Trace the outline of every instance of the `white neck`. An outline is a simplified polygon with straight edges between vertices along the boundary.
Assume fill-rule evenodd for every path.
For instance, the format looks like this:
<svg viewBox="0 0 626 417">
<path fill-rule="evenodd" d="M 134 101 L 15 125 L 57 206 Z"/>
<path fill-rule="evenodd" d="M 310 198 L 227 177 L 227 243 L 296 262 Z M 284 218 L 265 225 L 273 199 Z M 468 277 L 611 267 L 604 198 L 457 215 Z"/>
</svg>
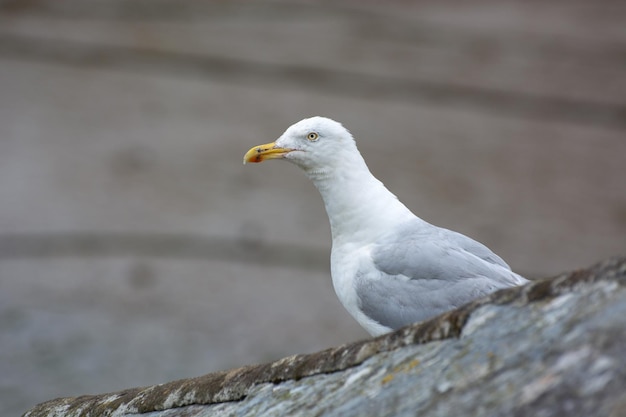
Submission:
<svg viewBox="0 0 626 417">
<path fill-rule="evenodd" d="M 308 177 L 312 180 L 322 196 L 330 223 L 333 241 L 333 245 L 340 244 L 347 244 L 357 241 L 365 241 L 379 236 L 393 227 L 409 219 L 415 218 L 414 214 L 405 206 L 378 180 L 371 173 L 360 155 L 341 165 L 341 169 L 329 170 L 305 170 Z"/>
</svg>

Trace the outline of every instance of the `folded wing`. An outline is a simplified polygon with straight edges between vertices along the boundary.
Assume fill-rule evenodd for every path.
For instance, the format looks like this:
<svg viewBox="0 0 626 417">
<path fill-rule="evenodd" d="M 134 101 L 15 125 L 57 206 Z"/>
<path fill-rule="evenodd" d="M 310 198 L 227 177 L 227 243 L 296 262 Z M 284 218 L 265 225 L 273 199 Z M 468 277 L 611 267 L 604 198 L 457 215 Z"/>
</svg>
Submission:
<svg viewBox="0 0 626 417">
<path fill-rule="evenodd" d="M 354 281 L 360 308 L 366 315 L 384 326 L 395 329 L 414 322 L 422 321 L 460 306 L 499 289 L 523 284 L 528 281 L 513 272 L 505 262 L 485 246 L 464 235 L 417 220 L 408 223 L 384 236 L 372 246 L 370 262 L 358 271 Z"/>
</svg>

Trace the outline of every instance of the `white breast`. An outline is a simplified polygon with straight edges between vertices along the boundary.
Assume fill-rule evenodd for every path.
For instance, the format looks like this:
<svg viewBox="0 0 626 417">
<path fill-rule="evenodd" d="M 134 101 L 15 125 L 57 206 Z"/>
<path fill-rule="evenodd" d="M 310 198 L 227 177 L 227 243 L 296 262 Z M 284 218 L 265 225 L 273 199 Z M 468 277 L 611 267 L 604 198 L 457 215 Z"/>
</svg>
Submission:
<svg viewBox="0 0 626 417">
<path fill-rule="evenodd" d="M 373 263 L 371 259 L 369 247 L 364 247 L 358 248 L 351 245 L 334 245 L 331 254 L 331 273 L 333 285 L 336 293 L 340 301 L 344 307 L 360 325 L 366 329 L 371 335 L 378 335 L 386 333 L 393 329 L 382 325 L 365 315 L 359 307 L 359 301 L 355 286 L 355 279 L 359 270 L 375 270 Z M 368 280 L 374 277 L 367 277 Z"/>
</svg>

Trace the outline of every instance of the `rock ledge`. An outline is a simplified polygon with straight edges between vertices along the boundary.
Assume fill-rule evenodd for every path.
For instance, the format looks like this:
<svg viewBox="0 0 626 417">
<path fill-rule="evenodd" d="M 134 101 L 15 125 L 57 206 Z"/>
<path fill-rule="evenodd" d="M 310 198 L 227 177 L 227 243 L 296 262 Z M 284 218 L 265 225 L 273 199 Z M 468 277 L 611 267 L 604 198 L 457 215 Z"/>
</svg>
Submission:
<svg viewBox="0 0 626 417">
<path fill-rule="evenodd" d="M 149 387 L 135 388 L 108 394 L 55 399 L 38 405 L 23 415 L 29 417 L 129 416 L 148 413 L 152 416 L 204 416 L 228 414 L 247 415 L 394 415 L 451 415 L 460 411 L 465 415 L 520 415 L 619 416 L 626 408 L 626 257 L 610 259 L 588 268 L 533 282 L 523 287 L 503 290 L 438 317 L 377 338 L 344 345 L 312 354 L 291 356 L 272 363 L 250 366 Z"/>
</svg>

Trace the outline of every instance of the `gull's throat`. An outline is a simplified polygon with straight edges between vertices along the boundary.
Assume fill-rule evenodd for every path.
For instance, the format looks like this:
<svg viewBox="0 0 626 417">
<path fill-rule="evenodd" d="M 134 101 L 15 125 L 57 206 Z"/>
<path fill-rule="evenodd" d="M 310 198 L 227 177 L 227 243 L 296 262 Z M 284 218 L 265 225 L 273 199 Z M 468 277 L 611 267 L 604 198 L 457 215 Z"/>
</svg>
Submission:
<svg viewBox="0 0 626 417">
<path fill-rule="evenodd" d="M 394 226 L 415 216 L 378 180 L 365 167 L 365 170 L 345 172 L 341 173 L 320 172 L 314 177 L 309 175 L 322 196 L 331 227 L 334 244 L 354 239 L 358 240 L 379 236 Z"/>
</svg>

